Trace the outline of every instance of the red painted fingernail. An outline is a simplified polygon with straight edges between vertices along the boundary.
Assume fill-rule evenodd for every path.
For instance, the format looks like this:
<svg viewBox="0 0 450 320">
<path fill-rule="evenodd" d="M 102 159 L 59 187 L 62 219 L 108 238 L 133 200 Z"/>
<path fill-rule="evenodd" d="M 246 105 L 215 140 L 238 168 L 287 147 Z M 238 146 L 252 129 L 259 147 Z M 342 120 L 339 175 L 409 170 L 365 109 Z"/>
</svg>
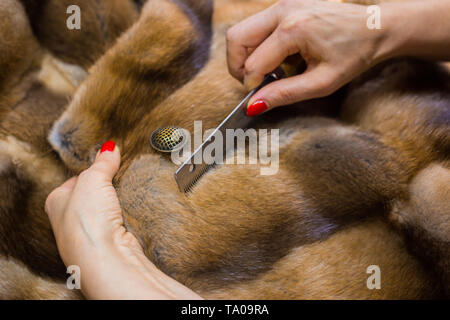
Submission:
<svg viewBox="0 0 450 320">
<path fill-rule="evenodd" d="M 101 148 L 100 153 L 107 152 L 113 152 L 115 148 L 116 145 L 114 141 L 107 141 L 107 142 L 103 144 Z"/>
<path fill-rule="evenodd" d="M 260 114 L 268 109 L 268 107 L 267 103 L 263 100 L 257 100 L 247 108 L 247 116 L 251 116 L 250 117 L 259 115 Z"/>
</svg>

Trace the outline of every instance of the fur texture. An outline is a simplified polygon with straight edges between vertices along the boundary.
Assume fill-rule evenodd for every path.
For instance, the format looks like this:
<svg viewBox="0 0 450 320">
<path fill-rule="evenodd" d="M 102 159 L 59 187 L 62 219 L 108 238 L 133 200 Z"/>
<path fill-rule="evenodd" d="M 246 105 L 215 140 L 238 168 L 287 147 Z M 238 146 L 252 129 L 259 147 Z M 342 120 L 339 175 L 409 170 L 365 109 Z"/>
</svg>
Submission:
<svg viewBox="0 0 450 320">
<path fill-rule="evenodd" d="M 33 32 L 41 44 L 59 58 L 68 63 L 76 64 L 88 69 L 115 41 L 118 36 L 135 22 L 139 15 L 139 7 L 131 0 L 103 0 L 99 1 L 83 0 L 20 0 L 24 5 L 29 16 Z M 82 30 L 69 30 L 65 24 L 68 17 L 67 8 L 72 5 L 76 5 L 80 7 L 82 14 Z"/>
<path fill-rule="evenodd" d="M 80 88 L 72 101 L 71 106 L 54 127 L 49 140 L 70 168 L 77 172 L 87 167 L 104 141 L 111 138 L 122 144 L 125 138 L 153 108 L 157 106 L 178 88 L 185 84 L 201 69 L 209 56 L 211 19 L 211 4 L 208 0 L 200 9 L 186 7 L 190 1 L 184 1 L 182 7 L 171 1 L 157 0 L 148 2 L 144 7 L 141 18 L 129 31 L 120 38 L 115 46 L 103 56 L 91 70 L 92 74 Z M 104 106 L 101 108 L 90 108 L 91 105 Z M 90 88 L 98 88 L 97 93 Z"/>
<path fill-rule="evenodd" d="M 123 113 L 111 97 L 109 88 L 113 82 L 102 72 L 91 78 L 102 85 L 87 84 L 81 89 L 63 117 L 55 126 L 51 140 L 67 165 L 77 171 L 84 169 L 98 149 L 98 142 L 111 136 L 120 143 L 124 158 L 118 189 L 124 210 L 128 228 L 138 235 L 148 255 L 162 270 L 206 295 L 225 286 L 250 281 L 269 273 L 274 264 L 294 249 L 325 239 L 359 221 L 388 212 L 390 200 L 406 197 L 408 179 L 426 160 L 405 166 L 412 156 L 404 154 L 398 155 L 398 145 L 384 143 L 383 131 L 366 132 L 323 118 L 305 118 L 307 106 L 296 106 L 303 110 L 302 116 L 290 121 L 284 121 L 285 116 L 273 112 L 254 126 L 266 128 L 281 128 L 284 145 L 280 152 L 281 161 L 279 173 L 273 177 L 258 177 L 258 167 L 222 166 L 204 176 L 189 197 L 179 194 L 172 177 L 176 167 L 149 147 L 148 138 L 153 130 L 164 125 L 174 124 L 192 130 L 193 120 L 202 120 L 205 128 L 215 127 L 244 95 L 241 85 L 229 76 L 225 68 L 224 32 L 235 19 L 226 20 L 223 15 L 225 11 L 231 17 L 240 17 L 238 12 L 233 13 L 234 3 L 217 1 L 213 22 L 214 30 L 211 57 L 203 69 L 190 81 L 147 109 L 145 114 L 139 114 L 137 125 L 129 122 L 124 133 L 114 120 L 115 131 L 104 136 L 104 119 L 114 119 Z M 362 125 L 362 121 L 346 118 L 347 106 L 365 106 L 355 96 L 369 80 L 362 79 L 350 88 L 342 110 L 342 119 Z M 126 85 L 116 86 L 121 98 L 125 95 L 132 102 L 140 93 L 130 91 Z M 54 142 L 66 132 L 70 132 L 72 144 L 66 149 Z M 165 60 L 154 64 L 139 64 L 148 72 L 165 64 Z M 120 57 L 120 43 L 109 52 L 107 58 Z M 146 90 L 147 101 L 158 99 L 160 93 Z M 346 297 L 363 296 L 364 285 L 359 287 Z M 92 107 L 98 99 L 109 102 L 99 110 Z M 385 79 L 374 70 L 367 75 L 367 79 Z M 429 64 L 422 69 L 433 78 L 434 65 Z M 312 298 L 317 296 L 299 292 L 293 298 Z M 401 89 L 407 84 L 403 82 L 391 89 L 401 95 Z M 405 67 L 413 68 L 421 66 L 419 62 L 405 62 Z M 439 153 L 434 150 L 425 156 L 428 162 Z M 128 32 L 135 34 L 141 33 L 139 24 Z M 308 107 L 326 103 L 322 100 L 308 103 Z M 384 110 L 385 117 L 391 117 L 392 110 Z M 431 287 L 423 285 L 423 292 L 430 292 Z M 267 185 L 272 186 L 270 194 L 266 190 Z M 438 92 L 444 91 L 439 87 L 432 87 Z M 421 97 L 421 102 L 426 104 L 426 97 Z M 402 121 L 399 116 L 391 121 Z M 326 111 L 338 106 L 330 105 Z M 132 113 L 140 111 L 132 107 Z M 424 271 L 416 269 L 417 275 Z"/>
<path fill-rule="evenodd" d="M 418 174 L 413 180 L 409 188 L 409 197 L 407 201 L 400 201 L 396 202 L 391 214 L 391 218 L 404 235 L 407 243 L 411 252 L 420 257 L 426 266 L 438 274 L 443 283 L 443 287 L 446 292 L 447 298 L 450 294 L 450 214 L 449 216 L 450 208 L 450 168 L 448 163 L 432 163 Z"/>
<path fill-rule="evenodd" d="M 85 55 L 75 61 L 77 65 L 70 65 L 59 60 L 49 53 L 34 36 L 28 17 L 38 19 L 39 15 L 32 15 L 35 9 L 30 2 L 24 1 L 27 7 L 23 7 L 19 1 L 5 0 L 0 3 L 0 68 L 1 72 L 0 85 L 0 176 L 2 182 L 0 188 L 0 247 L 2 275 L 0 281 L 0 299 L 80 298 L 80 294 L 66 289 L 63 280 L 67 277 L 64 266 L 59 257 L 49 222 L 44 211 L 44 203 L 48 194 L 68 177 L 66 168 L 48 143 L 46 138 L 54 121 L 59 117 L 74 90 L 87 74 L 82 67 L 86 56 L 95 61 L 95 55 L 103 53 L 86 42 L 76 44 L 80 50 L 84 48 Z M 65 38 L 66 27 L 50 30 L 55 37 Z M 109 29 L 98 36 L 112 37 L 119 31 L 116 27 L 114 35 Z M 96 14 L 108 17 L 115 12 L 109 10 Z M 59 1 L 45 1 L 45 6 L 53 7 Z M 47 24 L 41 22 L 41 27 L 51 28 L 51 21 Z M 66 42 L 64 52 L 71 53 L 71 49 Z"/>
</svg>

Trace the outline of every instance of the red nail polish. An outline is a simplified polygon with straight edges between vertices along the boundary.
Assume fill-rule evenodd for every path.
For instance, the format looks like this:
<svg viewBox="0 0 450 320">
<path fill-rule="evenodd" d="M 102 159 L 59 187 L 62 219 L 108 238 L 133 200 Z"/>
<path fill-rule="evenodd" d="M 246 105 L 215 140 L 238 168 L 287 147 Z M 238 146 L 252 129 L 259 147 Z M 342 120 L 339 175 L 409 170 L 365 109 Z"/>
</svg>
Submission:
<svg viewBox="0 0 450 320">
<path fill-rule="evenodd" d="M 103 144 L 101 148 L 100 153 L 107 152 L 113 152 L 115 148 L 116 145 L 114 141 L 107 141 L 107 142 Z"/>
<path fill-rule="evenodd" d="M 268 109 L 268 107 L 267 103 L 263 100 L 257 100 L 247 108 L 247 116 L 251 116 L 250 117 L 259 115 L 260 114 Z"/>
</svg>

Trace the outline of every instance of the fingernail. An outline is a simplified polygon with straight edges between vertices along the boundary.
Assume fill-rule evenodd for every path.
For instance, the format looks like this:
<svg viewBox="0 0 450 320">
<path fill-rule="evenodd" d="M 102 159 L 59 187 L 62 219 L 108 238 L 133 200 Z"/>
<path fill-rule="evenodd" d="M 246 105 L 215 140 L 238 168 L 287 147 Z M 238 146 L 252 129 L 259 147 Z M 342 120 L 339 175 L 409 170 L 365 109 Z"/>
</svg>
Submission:
<svg viewBox="0 0 450 320">
<path fill-rule="evenodd" d="M 109 152 L 113 152 L 115 148 L 116 145 L 114 141 L 107 141 L 107 142 L 103 144 L 101 148 L 100 153 Z"/>
<path fill-rule="evenodd" d="M 247 116 L 251 116 L 250 117 L 259 115 L 260 114 L 268 109 L 268 107 L 267 103 L 263 100 L 257 100 L 247 108 Z"/>
</svg>

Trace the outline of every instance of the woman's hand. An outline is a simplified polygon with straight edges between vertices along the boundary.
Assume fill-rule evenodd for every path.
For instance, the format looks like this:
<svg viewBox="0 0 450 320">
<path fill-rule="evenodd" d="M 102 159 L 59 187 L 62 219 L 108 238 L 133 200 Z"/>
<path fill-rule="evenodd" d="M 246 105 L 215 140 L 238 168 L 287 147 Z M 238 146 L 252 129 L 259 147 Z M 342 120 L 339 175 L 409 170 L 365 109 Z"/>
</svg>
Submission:
<svg viewBox="0 0 450 320">
<path fill-rule="evenodd" d="M 366 6 L 351 4 L 312 0 L 281 0 L 273 6 L 249 18 L 229 29 L 227 36 L 228 42 L 228 62 L 230 73 L 245 84 L 249 90 L 261 83 L 265 74 L 269 73 L 281 64 L 289 55 L 300 54 L 307 64 L 307 69 L 303 74 L 273 82 L 256 93 L 249 102 L 247 115 L 254 116 L 272 108 L 330 94 L 369 68 L 386 59 L 398 56 L 411 56 L 441 60 L 450 60 L 450 21 L 448 14 L 450 7 L 450 0 L 406 1 L 398 3 L 386 3 L 379 5 L 380 13 L 381 29 L 372 29 L 367 26 L 369 16 Z"/>
<path fill-rule="evenodd" d="M 93 165 L 77 177 L 72 178 L 51 193 L 46 202 L 46 208 L 55 236 L 60 254 L 66 266 L 73 265 L 79 266 L 81 271 L 81 290 L 87 298 L 96 299 L 200 299 L 198 295 L 161 272 L 147 259 L 137 239 L 123 227 L 122 211 L 116 192 L 112 184 L 112 180 L 119 168 L 120 162 L 120 153 L 114 142 L 110 142 L 104 144 Z"/>
<path fill-rule="evenodd" d="M 383 45 L 384 30 L 370 30 L 367 26 L 368 15 L 365 6 L 312 0 L 282 0 L 271 7 L 249 18 L 229 29 L 227 36 L 228 42 L 228 60 L 230 73 L 243 82 L 249 91 L 263 81 L 264 76 L 276 68 L 289 56 L 300 53 L 308 66 L 303 74 L 277 81 L 261 89 L 249 102 L 248 115 L 256 115 L 268 109 L 304 100 L 328 95 L 385 57 L 388 51 Z"/>
</svg>

